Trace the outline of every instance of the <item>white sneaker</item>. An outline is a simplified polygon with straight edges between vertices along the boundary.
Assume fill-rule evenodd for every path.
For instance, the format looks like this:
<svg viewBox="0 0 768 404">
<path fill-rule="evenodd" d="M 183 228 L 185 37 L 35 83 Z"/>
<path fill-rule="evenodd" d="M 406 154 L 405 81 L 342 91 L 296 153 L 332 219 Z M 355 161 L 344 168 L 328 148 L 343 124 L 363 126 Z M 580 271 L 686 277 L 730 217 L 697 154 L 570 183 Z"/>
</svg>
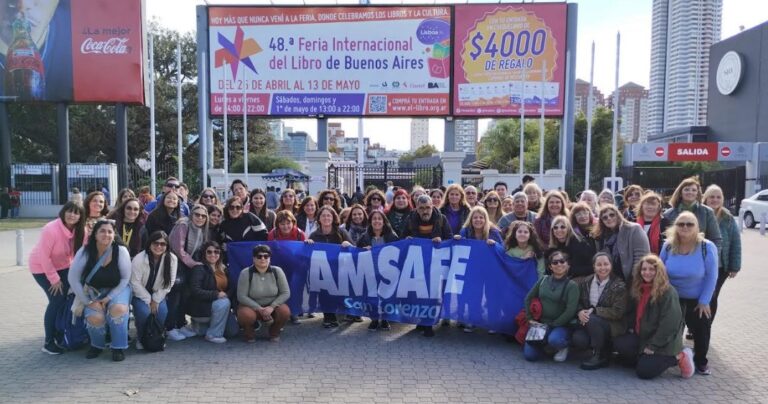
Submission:
<svg viewBox="0 0 768 404">
<path fill-rule="evenodd" d="M 568 354 L 569 349 L 567 347 L 560 350 L 554 355 L 553 360 L 556 362 L 562 362 L 566 361 Z"/>
<path fill-rule="evenodd" d="M 137 339 L 135 343 L 135 349 L 138 350 L 143 350 L 144 348 L 140 341 Z"/>
<path fill-rule="evenodd" d="M 212 337 L 206 336 L 205 339 L 210 342 L 218 344 L 222 344 L 226 342 L 227 341 L 226 338 L 222 337 Z"/>
<path fill-rule="evenodd" d="M 192 329 L 188 326 L 185 326 L 179 329 L 180 333 L 186 337 L 187 338 L 194 337 L 198 335 L 197 332 Z"/>
<path fill-rule="evenodd" d="M 472 333 L 474 330 L 474 326 L 472 325 L 466 325 L 463 330 L 464 333 Z"/>
<path fill-rule="evenodd" d="M 181 333 L 179 329 L 174 329 L 172 330 L 167 332 L 167 338 L 173 341 L 180 341 L 186 339 L 186 336 L 182 333 Z"/>
</svg>

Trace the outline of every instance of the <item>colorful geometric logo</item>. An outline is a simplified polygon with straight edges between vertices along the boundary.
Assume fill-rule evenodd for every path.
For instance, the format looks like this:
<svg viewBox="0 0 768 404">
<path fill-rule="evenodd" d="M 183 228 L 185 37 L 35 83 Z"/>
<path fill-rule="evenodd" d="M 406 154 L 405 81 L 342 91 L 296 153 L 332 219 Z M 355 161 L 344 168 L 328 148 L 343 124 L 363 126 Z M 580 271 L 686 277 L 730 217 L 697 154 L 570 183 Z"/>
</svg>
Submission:
<svg viewBox="0 0 768 404">
<path fill-rule="evenodd" d="M 238 25 L 233 42 L 220 33 L 218 33 L 218 41 L 222 48 L 215 51 L 215 67 L 222 67 L 225 63 L 231 66 L 232 73 L 232 77 L 236 78 L 239 65 L 241 62 L 252 71 L 258 74 L 250 57 L 261 52 L 262 49 L 255 39 L 250 38 L 244 40 L 244 31 Z"/>
</svg>

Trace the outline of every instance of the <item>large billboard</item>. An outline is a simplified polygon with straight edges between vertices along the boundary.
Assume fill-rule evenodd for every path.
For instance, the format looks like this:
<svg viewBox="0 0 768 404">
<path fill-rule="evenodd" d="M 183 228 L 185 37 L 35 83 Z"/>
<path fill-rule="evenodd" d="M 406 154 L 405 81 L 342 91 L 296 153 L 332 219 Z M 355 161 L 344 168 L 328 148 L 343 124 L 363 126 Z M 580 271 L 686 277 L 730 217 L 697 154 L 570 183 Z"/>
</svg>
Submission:
<svg viewBox="0 0 768 404">
<path fill-rule="evenodd" d="M 208 7 L 209 37 L 209 79 L 210 115 L 223 116 L 226 92 L 227 114 L 242 114 L 244 93 L 248 115 L 297 116 L 442 116 L 450 114 L 451 7 L 447 6 L 381 7 Z"/>
<path fill-rule="evenodd" d="M 453 114 L 459 116 L 518 116 L 522 113 L 521 104 L 525 104 L 525 115 L 539 115 L 543 97 L 546 116 L 562 116 L 564 103 L 567 3 L 531 4 L 456 5 L 453 98 Z"/>
<path fill-rule="evenodd" d="M 0 96 L 3 101 L 84 102 L 118 102 L 143 104 L 145 100 L 145 63 L 144 0 L 0 0 L 0 84 Z"/>
</svg>

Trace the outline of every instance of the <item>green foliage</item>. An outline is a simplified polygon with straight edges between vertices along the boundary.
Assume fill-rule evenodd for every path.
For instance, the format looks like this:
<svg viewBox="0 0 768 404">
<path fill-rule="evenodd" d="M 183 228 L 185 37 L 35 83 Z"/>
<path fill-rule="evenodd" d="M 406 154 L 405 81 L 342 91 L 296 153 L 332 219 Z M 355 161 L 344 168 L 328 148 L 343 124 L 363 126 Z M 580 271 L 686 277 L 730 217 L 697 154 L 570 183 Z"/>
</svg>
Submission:
<svg viewBox="0 0 768 404">
<path fill-rule="evenodd" d="M 506 119 L 498 121 L 494 128 L 490 130 L 481 138 L 478 150 L 478 160 L 488 164 L 489 168 L 496 169 L 505 173 L 519 172 L 520 134 L 520 119 Z M 540 149 L 540 127 L 539 120 L 526 120 L 524 137 L 524 171 L 530 173 L 539 171 Z M 560 120 L 546 119 L 544 127 L 544 170 L 559 166 L 559 142 Z"/>
<path fill-rule="evenodd" d="M 437 148 L 433 144 L 428 144 L 418 148 L 414 151 L 405 153 L 400 157 L 398 161 L 400 165 L 409 164 L 413 162 L 417 158 L 429 157 L 438 152 Z"/>
<path fill-rule="evenodd" d="M 610 176 L 611 164 L 612 131 L 613 123 L 613 111 L 604 107 L 599 107 L 594 110 L 592 125 L 590 183 L 590 188 L 600 188 L 604 177 Z M 574 194 L 584 189 L 584 177 L 586 165 L 587 122 L 585 114 L 581 113 L 576 116 L 574 127 L 574 173 L 570 183 L 566 185 L 569 193 Z M 619 137 L 617 144 L 617 150 L 616 163 L 617 171 L 620 166 L 623 143 Z"/>
</svg>

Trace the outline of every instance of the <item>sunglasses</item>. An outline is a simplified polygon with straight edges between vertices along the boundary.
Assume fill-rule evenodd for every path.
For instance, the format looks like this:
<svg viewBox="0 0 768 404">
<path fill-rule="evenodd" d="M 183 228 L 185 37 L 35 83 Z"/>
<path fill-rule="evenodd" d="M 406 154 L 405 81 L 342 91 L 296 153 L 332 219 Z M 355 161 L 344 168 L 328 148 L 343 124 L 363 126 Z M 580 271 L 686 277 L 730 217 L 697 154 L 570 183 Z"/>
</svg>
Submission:
<svg viewBox="0 0 768 404">
<path fill-rule="evenodd" d="M 244 208 L 240 205 L 231 205 L 229 208 L 229 210 L 241 210 Z"/>
<path fill-rule="evenodd" d="M 260 259 L 269 259 L 271 255 L 266 253 L 255 254 L 255 258 Z"/>
<path fill-rule="evenodd" d="M 617 217 L 618 216 L 614 213 L 609 213 L 602 216 L 601 217 L 602 220 L 612 219 Z"/>
<path fill-rule="evenodd" d="M 551 263 L 553 265 L 558 265 L 565 264 L 567 261 L 564 259 L 554 259 L 556 260 L 552 260 Z"/>
<path fill-rule="evenodd" d="M 193 215 L 194 217 L 203 218 L 207 218 L 207 215 L 205 214 L 198 213 L 194 213 Z"/>
<path fill-rule="evenodd" d="M 690 222 L 679 222 L 675 224 L 678 227 L 685 227 L 692 228 L 697 224 Z"/>
<path fill-rule="evenodd" d="M 206 250 L 206 255 L 220 255 L 220 250 Z"/>
<path fill-rule="evenodd" d="M 552 229 L 557 230 L 565 230 L 567 227 L 564 225 L 559 225 L 557 226 L 553 226 Z"/>
<path fill-rule="evenodd" d="M 379 198 L 372 198 L 369 200 L 374 201 L 382 202 L 381 201 L 383 200 Z"/>
<path fill-rule="evenodd" d="M 162 241 L 154 241 L 156 242 L 152 242 L 152 246 L 161 247 L 167 247 L 167 243 Z"/>
<path fill-rule="evenodd" d="M 495 198 L 490 198 L 485 200 L 487 201 L 485 202 L 492 202 L 496 203 L 500 202 L 500 200 Z"/>
<path fill-rule="evenodd" d="M 213 199 L 214 197 L 214 195 L 208 194 L 205 194 L 201 195 L 201 198 L 206 198 Z"/>
<path fill-rule="evenodd" d="M 335 201 L 335 198 L 332 196 L 326 196 L 322 199 L 325 201 L 329 200 L 331 201 Z"/>
<path fill-rule="evenodd" d="M 180 185 L 178 184 L 166 184 L 165 186 L 169 188 L 173 188 L 176 189 L 180 188 Z"/>
</svg>

